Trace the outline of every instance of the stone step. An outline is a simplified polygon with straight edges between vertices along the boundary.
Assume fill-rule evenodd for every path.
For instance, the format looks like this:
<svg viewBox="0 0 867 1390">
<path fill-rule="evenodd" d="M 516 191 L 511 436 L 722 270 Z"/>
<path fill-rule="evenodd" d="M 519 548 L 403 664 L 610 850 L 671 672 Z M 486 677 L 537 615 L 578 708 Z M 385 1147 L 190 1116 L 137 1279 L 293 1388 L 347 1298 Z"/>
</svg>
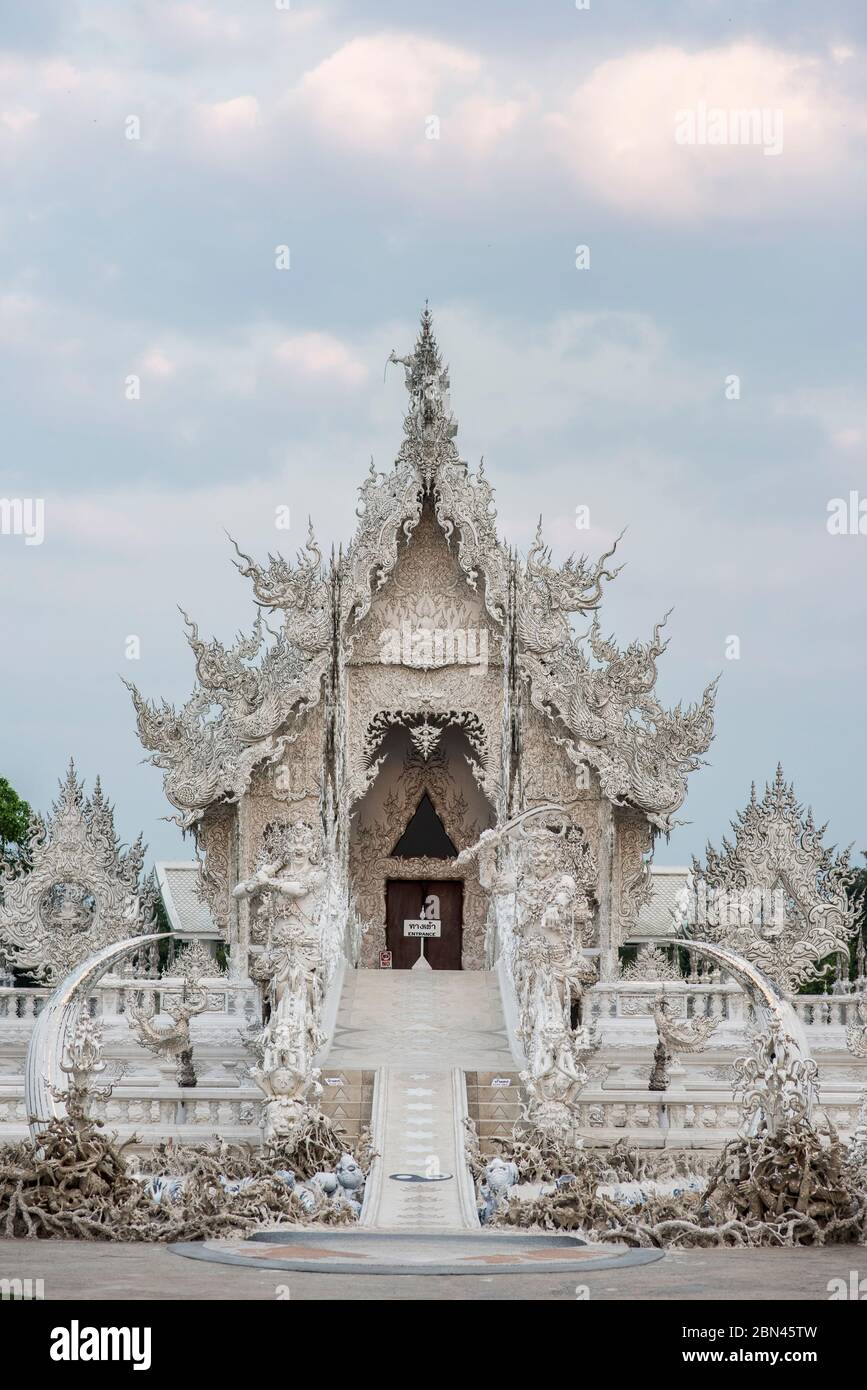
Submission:
<svg viewBox="0 0 867 1390">
<path fill-rule="evenodd" d="M 357 1140 L 364 1129 L 370 1127 L 375 1077 L 374 1070 L 339 1068 L 327 1065 L 322 1068 L 320 1080 L 323 1090 L 320 1102 L 322 1113 L 346 1133 L 348 1139 Z M 334 1086 L 333 1081 L 340 1081 Z"/>
<path fill-rule="evenodd" d="M 513 1070 L 504 1069 L 498 1072 L 469 1071 L 466 1075 L 467 1112 L 476 1127 L 482 1154 L 497 1153 L 511 1142 L 515 1125 L 521 1120 L 524 1094 L 519 1074 Z"/>
<path fill-rule="evenodd" d="M 463 1129 L 463 1080 L 459 1069 L 428 1069 L 422 1078 L 411 1069 L 386 1066 L 378 1074 L 373 1136 L 378 1155 L 369 1178 L 362 1221 L 377 1230 L 414 1232 L 478 1230 L 473 1189 L 466 1164 Z"/>
<path fill-rule="evenodd" d="M 514 1067 L 500 1001 L 498 977 L 491 971 L 436 971 L 348 970 L 339 1004 L 333 1038 L 322 1067 L 324 1076 L 329 1068 L 371 1069 L 391 1065 L 406 1065 L 469 1068 L 491 1076 Z"/>
<path fill-rule="evenodd" d="M 497 976 L 491 971 L 347 971 L 338 1008 L 333 1040 L 321 1064 L 322 1080 L 342 1078 L 330 1100 L 326 1083 L 323 1098 L 346 1131 L 367 1102 L 368 1079 L 375 1068 L 377 1077 L 371 1132 L 378 1155 L 369 1179 L 362 1221 L 378 1229 L 401 1231 L 478 1229 L 475 1198 L 464 1149 L 466 1101 L 471 1091 L 482 1142 L 495 1151 L 497 1138 L 509 1134 L 520 1113 L 520 1089 L 507 1037 Z M 507 1078 L 509 1087 L 493 1084 Z M 349 1083 L 358 1077 L 358 1091 Z"/>
</svg>

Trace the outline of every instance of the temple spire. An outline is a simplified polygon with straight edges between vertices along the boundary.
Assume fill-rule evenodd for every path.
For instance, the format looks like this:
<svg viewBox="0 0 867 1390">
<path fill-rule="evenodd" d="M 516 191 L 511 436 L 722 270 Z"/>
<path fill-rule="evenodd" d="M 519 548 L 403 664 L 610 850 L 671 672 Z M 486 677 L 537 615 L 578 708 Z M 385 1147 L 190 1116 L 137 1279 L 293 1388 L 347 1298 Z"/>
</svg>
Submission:
<svg viewBox="0 0 867 1390">
<path fill-rule="evenodd" d="M 405 432 L 410 439 L 425 443 L 452 439 L 457 431 L 457 423 L 450 410 L 448 366 L 444 366 L 433 331 L 432 315 L 426 301 L 415 346 L 411 355 L 400 357 L 393 348 L 387 361 L 404 365 L 406 388 L 410 398 L 410 406 L 405 421 Z"/>
</svg>

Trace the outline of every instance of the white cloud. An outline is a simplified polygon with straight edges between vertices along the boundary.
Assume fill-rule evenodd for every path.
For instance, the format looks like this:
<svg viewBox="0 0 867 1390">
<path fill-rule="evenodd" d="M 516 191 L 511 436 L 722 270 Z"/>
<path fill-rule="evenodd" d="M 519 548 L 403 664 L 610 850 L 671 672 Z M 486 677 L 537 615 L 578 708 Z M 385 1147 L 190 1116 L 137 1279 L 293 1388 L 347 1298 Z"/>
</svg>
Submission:
<svg viewBox="0 0 867 1390">
<path fill-rule="evenodd" d="M 844 450 L 862 448 L 867 440 L 867 435 L 862 427 L 844 427 L 833 432 L 831 436 L 833 444 Z"/>
<path fill-rule="evenodd" d="M 522 99 L 515 98 L 500 100 L 477 96 L 470 97 L 458 104 L 452 124 L 462 153 L 476 159 L 485 157 L 494 149 L 508 144 L 510 138 L 527 118 L 534 104 L 534 98 L 528 94 Z"/>
<path fill-rule="evenodd" d="M 213 134 L 223 137 L 249 136 L 261 125 L 262 113 L 258 100 L 253 95 L 242 95 L 229 99 L 214 103 L 200 105 L 197 109 L 197 117 L 199 125 L 206 134 Z"/>
<path fill-rule="evenodd" d="M 348 346 L 330 334 L 313 332 L 299 334 L 281 341 L 275 348 L 275 357 L 293 373 L 308 377 L 321 377 L 353 387 L 364 381 L 367 375 L 366 368 Z"/>
<path fill-rule="evenodd" d="M 176 364 L 159 348 L 152 348 L 145 353 L 142 359 L 142 368 L 146 373 L 159 378 L 173 376 Z"/>
<path fill-rule="evenodd" d="M 362 158 L 371 196 L 430 198 L 461 188 L 454 215 L 467 219 L 513 200 L 516 183 L 524 188 L 526 212 L 567 195 L 588 196 L 632 215 L 680 223 L 782 216 L 795 208 L 819 215 L 856 195 L 867 118 L 860 52 L 842 43 L 827 52 L 801 53 L 747 39 L 697 50 L 663 44 L 599 62 L 578 80 L 567 71 L 575 50 L 546 53 L 544 68 L 507 51 L 482 51 L 407 31 L 392 31 L 340 40 L 335 31 L 320 32 L 318 15 L 262 14 L 249 21 L 191 4 L 155 7 L 148 23 L 104 15 L 95 28 L 107 37 L 98 61 L 0 57 L 0 156 L 7 165 L 36 172 L 43 195 L 54 169 L 101 175 L 107 158 L 130 161 L 142 153 L 212 178 L 219 165 L 263 187 L 273 185 L 275 172 L 304 151 L 321 160 L 323 174 L 346 175 L 346 160 Z M 772 159 L 754 144 L 679 144 L 675 137 L 677 115 L 701 105 L 727 113 L 756 110 L 782 119 L 782 151 Z M 150 42 L 161 34 L 184 49 L 184 62 L 159 66 L 152 61 Z M 141 141 L 124 141 L 124 121 L 132 113 L 141 119 Z M 440 139 L 429 139 L 426 124 L 433 115 L 440 120 Z M 244 61 L 227 64 L 234 34 Z M 111 56 L 130 24 L 122 60 Z"/>
<path fill-rule="evenodd" d="M 123 400 L 120 384 L 128 371 L 141 374 L 145 393 L 158 383 L 164 393 L 174 390 L 179 410 L 193 401 L 284 397 L 294 391 L 300 399 L 312 386 L 339 394 L 357 388 L 368 378 L 366 347 L 325 330 L 309 330 L 288 334 L 275 322 L 242 323 L 222 335 L 182 334 L 168 325 L 158 338 L 136 323 L 116 320 L 99 311 L 69 313 L 60 303 L 14 288 L 0 293 L 0 350 L 8 356 L 8 374 L 24 372 L 41 393 L 45 372 L 51 372 L 54 409 L 58 417 L 67 409 L 79 415 L 90 408 L 100 415 Z"/>
<path fill-rule="evenodd" d="M 821 431 L 827 443 L 848 461 L 856 451 L 863 450 L 867 437 L 867 406 L 863 392 L 842 384 L 837 386 L 807 387 L 776 397 L 773 402 L 774 409 L 780 415 L 806 420 Z"/>
<path fill-rule="evenodd" d="M 0 126 L 14 136 L 18 136 L 24 133 L 38 121 L 38 113 L 23 107 L 17 107 L 0 111 Z"/>
<path fill-rule="evenodd" d="M 643 50 L 599 64 L 547 120 L 554 148 L 578 184 L 611 204 L 661 221 L 714 217 L 735 218 L 775 211 L 820 189 L 843 189 L 855 165 L 854 145 L 867 129 L 864 103 L 857 103 L 838 86 L 834 65 L 822 59 L 744 41 L 692 52 L 669 45 Z M 768 158 L 757 144 L 678 144 L 675 135 L 678 112 L 698 110 L 700 103 L 727 113 L 754 110 L 782 115 L 783 147 L 777 158 Z"/>
<path fill-rule="evenodd" d="M 464 49 L 409 34 L 392 34 L 352 39 L 305 75 L 300 86 L 300 100 L 316 125 L 342 144 L 378 151 L 392 150 L 423 138 L 427 116 L 445 114 L 443 103 L 450 103 L 452 90 L 466 91 L 481 69 L 481 59 Z"/>
</svg>

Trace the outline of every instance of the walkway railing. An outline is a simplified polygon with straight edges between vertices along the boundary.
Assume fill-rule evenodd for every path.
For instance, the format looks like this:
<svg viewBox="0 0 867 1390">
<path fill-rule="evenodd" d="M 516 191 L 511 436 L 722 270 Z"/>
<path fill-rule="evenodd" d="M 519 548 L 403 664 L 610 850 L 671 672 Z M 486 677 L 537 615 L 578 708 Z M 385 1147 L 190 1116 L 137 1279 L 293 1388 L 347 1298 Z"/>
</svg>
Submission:
<svg viewBox="0 0 867 1390">
<path fill-rule="evenodd" d="M 156 1013 L 161 1012 L 164 999 L 170 1002 L 181 995 L 185 982 L 182 977 L 165 976 L 158 978 L 129 978 L 107 977 L 103 984 L 88 998 L 88 1008 L 93 1017 L 123 1016 L 126 1011 L 126 998 L 129 993 L 155 995 Z M 202 981 L 208 995 L 207 1012 L 237 1017 L 240 1023 L 251 1023 L 258 1015 L 258 989 L 253 985 L 240 985 L 220 977 Z M 0 987 L 0 1021 L 17 1022 L 30 1027 L 52 992 L 50 987 Z"/>
<path fill-rule="evenodd" d="M 735 1024 L 753 1023 L 756 1012 L 748 996 L 733 982 L 693 983 L 687 980 L 659 982 L 655 981 L 622 980 L 595 985 L 588 993 L 587 1000 L 591 1020 L 652 1016 L 653 1000 L 663 990 L 670 1008 L 678 1016 L 689 1018 L 709 1016 Z M 807 1027 L 848 1027 L 858 1022 L 858 997 L 853 995 L 795 995 L 792 1001 L 796 1013 Z"/>
<path fill-rule="evenodd" d="M 637 1017 L 652 1014 L 652 1001 L 663 989 L 668 999 L 678 1007 L 685 1018 L 710 1016 L 735 1023 L 752 1020 L 752 1007 L 738 985 L 730 982 L 693 983 L 687 980 L 658 982 L 654 981 L 624 980 L 598 984 L 588 991 L 587 1002 L 591 1020 Z M 128 991 L 156 994 L 156 1012 L 162 1009 L 163 996 L 177 996 L 185 984 L 181 977 L 122 979 L 110 977 L 88 1000 L 91 1014 L 99 1018 L 125 1014 L 125 999 Z M 858 995 L 806 994 L 793 997 L 795 1011 L 807 1027 L 846 1027 L 858 1024 Z M 236 1016 L 240 1022 L 252 1022 L 258 1014 L 258 992 L 253 985 L 243 986 L 217 977 L 207 982 L 208 1012 Z M 30 1027 L 52 991 L 48 987 L 0 987 L 0 1020 Z"/>
</svg>

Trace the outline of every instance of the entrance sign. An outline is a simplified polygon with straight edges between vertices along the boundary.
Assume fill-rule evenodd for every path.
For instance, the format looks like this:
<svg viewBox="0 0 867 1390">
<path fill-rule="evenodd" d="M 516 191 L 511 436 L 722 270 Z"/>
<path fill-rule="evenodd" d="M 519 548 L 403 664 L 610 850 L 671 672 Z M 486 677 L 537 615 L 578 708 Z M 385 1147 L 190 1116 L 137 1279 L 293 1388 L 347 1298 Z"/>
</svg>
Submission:
<svg viewBox="0 0 867 1390">
<path fill-rule="evenodd" d="M 412 969 L 429 970 L 431 966 L 425 955 L 425 940 L 441 937 L 441 920 L 423 916 L 419 918 L 404 919 L 403 926 L 403 937 L 420 939 L 420 948 L 419 955 Z"/>
<path fill-rule="evenodd" d="M 403 933 L 405 937 L 422 938 L 439 938 L 441 934 L 441 921 L 423 918 L 405 919 L 403 925 Z"/>
</svg>

